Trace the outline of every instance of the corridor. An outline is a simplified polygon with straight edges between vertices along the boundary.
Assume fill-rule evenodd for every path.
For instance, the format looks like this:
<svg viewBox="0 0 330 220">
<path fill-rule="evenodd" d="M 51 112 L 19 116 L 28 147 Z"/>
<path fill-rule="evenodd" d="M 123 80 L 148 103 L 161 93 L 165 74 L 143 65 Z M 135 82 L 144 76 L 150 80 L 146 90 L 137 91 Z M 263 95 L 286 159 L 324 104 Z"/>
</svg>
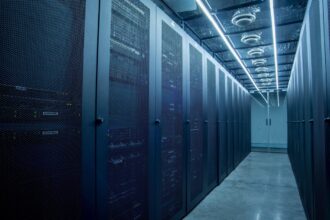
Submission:
<svg viewBox="0 0 330 220">
<path fill-rule="evenodd" d="M 184 220 L 204 219 L 213 220 L 213 219 L 230 220 L 302 220 L 306 219 L 300 199 L 290 163 L 286 154 L 268 153 L 262 153 L 252 152 L 225 180 L 225 181 L 211 192 Z"/>
</svg>

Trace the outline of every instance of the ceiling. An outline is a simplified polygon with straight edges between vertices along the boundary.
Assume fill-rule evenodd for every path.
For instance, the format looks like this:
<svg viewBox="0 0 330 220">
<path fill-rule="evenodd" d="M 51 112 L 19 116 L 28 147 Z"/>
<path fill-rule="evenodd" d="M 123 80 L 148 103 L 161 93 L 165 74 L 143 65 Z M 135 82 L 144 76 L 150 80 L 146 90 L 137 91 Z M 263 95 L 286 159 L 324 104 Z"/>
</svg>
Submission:
<svg viewBox="0 0 330 220">
<path fill-rule="evenodd" d="M 258 87 L 262 90 L 272 90 L 276 89 L 273 45 L 269 0 L 203 0 L 205 4 L 210 6 L 210 10 L 218 19 L 222 29 L 236 50 L 253 77 Z M 241 67 L 224 44 L 216 31 L 208 20 L 196 5 L 194 0 L 176 1 L 178 0 L 154 0 L 157 4 L 175 20 L 183 26 L 187 32 L 225 66 L 228 71 L 245 86 L 248 90 L 252 92 L 256 90 L 252 83 Z M 280 90 L 287 88 L 293 62 L 300 34 L 300 30 L 304 18 L 307 0 L 274 0 L 276 29 L 277 35 L 279 86 Z"/>
</svg>

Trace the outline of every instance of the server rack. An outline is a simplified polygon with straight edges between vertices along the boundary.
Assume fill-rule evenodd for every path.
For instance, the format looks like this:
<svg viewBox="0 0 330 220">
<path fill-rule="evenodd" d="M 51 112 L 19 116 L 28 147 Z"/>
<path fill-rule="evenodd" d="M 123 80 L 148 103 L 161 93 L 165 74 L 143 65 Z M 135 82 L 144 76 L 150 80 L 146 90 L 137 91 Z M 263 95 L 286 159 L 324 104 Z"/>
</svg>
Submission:
<svg viewBox="0 0 330 220">
<path fill-rule="evenodd" d="M 229 77 L 228 76 L 226 80 L 227 88 L 227 98 L 226 102 L 227 120 L 227 132 L 228 136 L 227 140 L 228 163 L 228 167 L 227 165 L 228 170 L 228 174 L 231 173 L 234 168 L 234 152 L 233 145 L 234 147 L 233 134 L 233 118 L 232 95 L 233 91 L 232 87 L 233 87 L 232 79 Z"/>
<path fill-rule="evenodd" d="M 86 217 L 92 212 L 87 199 L 93 200 L 93 193 L 88 189 L 93 182 L 93 166 L 87 169 L 86 165 L 93 165 L 92 140 L 94 128 L 85 125 L 95 120 L 92 114 L 87 114 L 85 110 L 92 106 L 94 96 L 87 97 L 85 92 L 89 89 L 93 90 L 93 84 L 89 87 L 83 87 L 85 80 L 94 80 L 96 65 L 95 53 L 96 49 L 97 33 L 89 23 L 97 24 L 97 16 L 98 4 L 90 8 L 91 1 L 54 2 L 50 3 L 36 2 L 2 1 L 0 11 L 3 17 L 0 22 L 2 31 L 0 47 L 1 55 L 0 67 L 1 71 L 0 84 L 0 108 L 1 176 L 3 193 L 1 199 L 3 206 L 2 218 L 19 219 L 81 219 L 83 211 Z M 86 169 L 92 173 L 84 173 Z"/>
<path fill-rule="evenodd" d="M 206 153 L 207 153 L 204 143 L 205 139 L 204 130 L 204 113 L 203 102 L 204 98 L 203 87 L 204 73 L 203 49 L 192 40 L 188 39 L 185 45 L 185 49 L 189 55 L 189 58 L 187 67 L 189 67 L 186 81 L 188 84 L 186 88 L 187 97 L 186 102 L 186 118 L 187 156 L 187 210 L 190 211 L 200 202 L 205 194 L 204 188 L 205 170 Z"/>
<path fill-rule="evenodd" d="M 204 116 L 205 132 L 207 139 L 205 139 L 205 144 L 207 151 L 207 157 L 205 167 L 205 173 L 208 175 L 205 175 L 205 191 L 206 193 L 210 191 L 217 185 L 218 163 L 218 159 L 217 154 L 218 156 L 217 143 L 217 108 L 216 79 L 216 66 L 213 59 L 209 56 L 205 54 L 205 79 L 206 77 L 205 84 L 205 94 L 204 111 L 205 109 Z"/>
<path fill-rule="evenodd" d="M 167 16 L 161 9 L 157 8 L 157 44 L 156 77 L 156 117 L 155 121 L 158 125 L 157 130 L 156 159 L 159 176 L 157 176 L 158 185 L 160 186 L 155 194 L 156 198 L 155 202 L 158 206 L 156 214 L 156 219 L 177 219 L 185 216 L 186 204 L 186 146 L 184 136 L 184 102 L 186 94 L 184 92 L 183 83 L 186 78 L 186 74 L 183 70 L 184 57 L 188 57 L 186 53 L 183 57 L 183 38 L 185 37 L 184 31 Z"/>
<path fill-rule="evenodd" d="M 299 190 L 305 210 L 308 219 L 327 219 L 330 217 L 329 208 L 329 193 L 330 189 L 329 185 L 328 144 L 329 143 L 327 111 L 329 105 L 327 92 L 328 86 L 329 53 L 328 0 L 320 1 L 310 1 L 308 7 L 301 33 L 300 40 L 290 80 L 287 94 L 288 98 L 288 131 L 289 155 L 298 185 Z"/>
<path fill-rule="evenodd" d="M 227 175 L 228 173 L 227 174 L 228 168 L 227 170 L 228 161 L 227 154 L 228 156 L 227 147 L 227 136 L 226 109 L 226 76 L 222 69 L 218 68 L 218 76 L 219 74 L 218 81 L 218 134 L 219 164 L 219 182 L 222 182 Z"/>
<path fill-rule="evenodd" d="M 324 25 L 324 34 L 325 38 L 324 42 L 325 54 L 325 70 L 326 68 L 325 75 L 325 85 L 324 83 L 325 95 L 324 99 L 325 111 L 324 123 L 325 129 L 325 141 L 326 147 L 325 145 L 326 171 L 326 185 L 328 198 L 327 196 L 327 202 L 326 206 L 327 212 L 326 214 L 329 219 L 330 217 L 330 195 L 329 197 L 330 191 L 330 75 L 329 71 L 330 69 L 330 18 L 329 11 L 330 5 L 328 0 L 323 0 L 323 5 L 322 9 L 323 9 L 322 13 L 324 14 L 323 27 Z"/>
<path fill-rule="evenodd" d="M 98 126 L 97 135 L 97 178 L 98 219 L 147 219 L 149 215 L 149 200 L 151 196 L 151 172 L 154 141 L 152 137 L 155 128 L 151 125 L 151 118 L 154 114 L 154 103 L 153 99 L 155 80 L 154 72 L 155 56 L 155 27 L 156 9 L 155 5 L 148 1 L 124 1 L 114 0 L 105 2 L 100 13 L 99 65 L 97 94 L 97 114 L 104 122 Z"/>
</svg>

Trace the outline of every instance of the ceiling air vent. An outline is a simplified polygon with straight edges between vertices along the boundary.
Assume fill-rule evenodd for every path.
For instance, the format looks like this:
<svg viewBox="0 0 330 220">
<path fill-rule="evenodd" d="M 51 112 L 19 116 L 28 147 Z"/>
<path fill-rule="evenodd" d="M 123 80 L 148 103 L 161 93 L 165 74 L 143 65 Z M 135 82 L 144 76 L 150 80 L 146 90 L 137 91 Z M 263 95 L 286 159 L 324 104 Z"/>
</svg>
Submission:
<svg viewBox="0 0 330 220">
<path fill-rule="evenodd" d="M 252 60 L 252 64 L 256 66 L 261 66 L 266 64 L 267 60 L 265 59 L 254 59 L 256 60 Z"/>
<path fill-rule="evenodd" d="M 243 34 L 241 38 L 241 42 L 248 45 L 252 45 L 256 44 L 260 41 L 261 37 L 259 34 L 245 34 L 247 33 Z"/>
<path fill-rule="evenodd" d="M 254 70 L 257 72 L 268 72 L 269 70 L 269 68 L 265 67 L 259 67 Z"/>
<path fill-rule="evenodd" d="M 263 55 L 265 51 L 264 50 L 263 48 L 253 48 L 247 52 L 249 56 L 253 56 L 254 57 Z"/>
<path fill-rule="evenodd" d="M 244 12 L 238 11 L 233 15 L 231 22 L 233 22 L 231 23 L 239 27 L 243 27 L 247 26 L 251 24 L 256 21 L 256 17 L 255 13 L 248 12 Z"/>
</svg>

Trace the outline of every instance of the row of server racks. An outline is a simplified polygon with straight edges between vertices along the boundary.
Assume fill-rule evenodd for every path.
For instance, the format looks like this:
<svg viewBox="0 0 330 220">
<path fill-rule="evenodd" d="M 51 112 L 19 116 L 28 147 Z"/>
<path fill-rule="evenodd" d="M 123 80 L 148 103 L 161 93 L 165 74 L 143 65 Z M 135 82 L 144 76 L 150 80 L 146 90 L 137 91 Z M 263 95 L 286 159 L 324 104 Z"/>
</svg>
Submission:
<svg viewBox="0 0 330 220">
<path fill-rule="evenodd" d="M 250 95 L 226 70 L 153 3 L 147 0 L 83 0 L 29 1 L 5 0 L 0 2 L 0 55 L 0 162 L 2 219 L 69 219 L 180 219 L 190 211 L 242 161 L 250 151 Z"/>
<path fill-rule="evenodd" d="M 288 106 L 288 152 L 296 179 L 300 194 L 307 218 L 313 220 L 323 220 L 330 219 L 330 115 L 330 73 L 329 10 L 329 1 L 325 0 L 311 0 L 308 6 L 300 37 L 300 42 L 297 51 L 287 94 Z"/>
</svg>

